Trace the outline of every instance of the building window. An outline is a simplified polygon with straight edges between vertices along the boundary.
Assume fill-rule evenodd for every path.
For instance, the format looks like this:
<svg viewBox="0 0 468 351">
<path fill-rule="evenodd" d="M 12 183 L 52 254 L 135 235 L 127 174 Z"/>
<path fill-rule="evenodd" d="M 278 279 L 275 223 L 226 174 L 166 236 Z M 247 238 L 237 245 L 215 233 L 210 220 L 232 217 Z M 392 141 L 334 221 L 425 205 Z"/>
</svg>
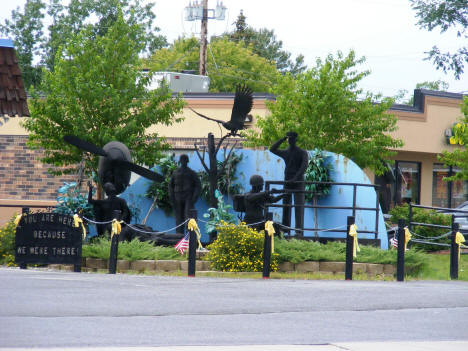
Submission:
<svg viewBox="0 0 468 351">
<path fill-rule="evenodd" d="M 391 207 L 405 203 L 410 203 L 420 204 L 420 162 L 395 161 L 393 169 L 395 176 L 395 186 L 393 186 L 392 200 L 393 200 Z"/>
<path fill-rule="evenodd" d="M 457 168 L 453 167 L 446 167 L 442 164 L 433 164 L 432 205 L 438 207 L 452 208 L 457 206 L 468 200 L 468 183 L 462 180 L 458 180 L 451 182 L 444 181 L 443 178 L 451 176 L 461 171 Z"/>
<path fill-rule="evenodd" d="M 433 167 L 432 195 L 432 206 L 439 207 L 445 207 L 445 208 L 449 207 L 449 195 L 448 186 L 450 184 L 442 179 L 449 176 L 450 168 L 445 167 L 441 164 L 434 164 Z"/>
<path fill-rule="evenodd" d="M 376 184 L 380 185 L 380 192 L 379 196 L 381 208 L 384 213 L 388 213 L 388 210 L 392 208 L 396 205 L 400 205 L 404 203 L 410 203 L 420 204 L 420 174 L 421 164 L 418 162 L 396 161 L 393 166 L 389 166 L 389 170 L 386 174 L 375 179 Z"/>
</svg>

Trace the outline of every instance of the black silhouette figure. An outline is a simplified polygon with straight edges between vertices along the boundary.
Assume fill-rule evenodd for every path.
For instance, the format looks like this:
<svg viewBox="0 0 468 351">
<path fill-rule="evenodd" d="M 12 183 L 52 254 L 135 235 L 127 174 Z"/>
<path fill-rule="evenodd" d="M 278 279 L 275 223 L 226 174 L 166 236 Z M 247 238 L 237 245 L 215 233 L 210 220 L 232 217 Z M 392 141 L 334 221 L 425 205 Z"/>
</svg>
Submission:
<svg viewBox="0 0 468 351">
<path fill-rule="evenodd" d="M 179 159 L 180 167 L 173 172 L 168 187 L 169 197 L 174 209 L 176 218 L 176 223 L 177 227 L 176 232 L 183 234 L 185 230 L 184 226 L 180 226 L 189 216 L 189 211 L 194 208 L 194 206 L 201 192 L 201 184 L 199 179 L 197 173 L 188 167 L 189 158 L 186 154 L 182 154 Z"/>
<path fill-rule="evenodd" d="M 100 156 L 98 166 L 98 174 L 101 184 L 112 183 L 116 190 L 116 194 L 120 194 L 126 189 L 129 184 L 131 172 L 136 173 L 148 179 L 160 182 L 164 181 L 164 177 L 148 169 L 133 163 L 130 156 L 130 152 L 126 145 L 117 141 L 112 141 L 106 144 L 102 148 L 98 146 L 72 135 L 65 135 L 64 141 L 84 151 Z"/>
<path fill-rule="evenodd" d="M 129 224 L 131 219 L 131 214 L 126 202 L 124 199 L 117 197 L 117 192 L 115 187 L 112 183 L 108 182 L 104 184 L 103 188 L 107 196 L 107 198 L 103 200 L 94 200 L 92 197 L 92 193 L 93 189 L 92 184 L 88 182 L 89 191 L 88 196 L 88 203 L 92 204 L 96 222 L 106 222 L 114 220 L 114 211 L 117 210 L 122 214 L 120 219 Z M 106 232 L 111 233 L 111 223 L 107 224 L 97 224 L 98 235 L 102 235 Z M 125 239 L 125 233 L 119 237 L 120 241 Z"/>
<path fill-rule="evenodd" d="M 253 175 L 250 179 L 251 191 L 244 195 L 244 200 L 245 214 L 244 221 L 245 223 L 258 231 L 263 230 L 265 226 L 265 203 L 273 203 L 278 201 L 285 196 L 284 195 L 274 196 L 271 194 L 277 190 L 275 188 L 267 192 L 263 191 L 264 181 L 260 175 Z"/>
<path fill-rule="evenodd" d="M 209 117 L 199 113 L 191 108 L 191 110 L 199 116 L 209 120 L 214 121 L 223 125 L 223 127 L 230 131 L 229 135 L 233 136 L 237 135 L 238 131 L 244 129 L 244 125 L 246 118 L 248 114 L 252 109 L 253 101 L 252 90 L 248 86 L 244 85 L 238 85 L 236 89 L 235 97 L 231 115 L 231 119 L 227 122 Z"/>
<path fill-rule="evenodd" d="M 290 227 L 291 223 L 291 210 L 292 198 L 291 194 L 294 194 L 295 219 L 296 237 L 303 237 L 304 217 L 304 209 L 305 195 L 304 174 L 308 165 L 308 156 L 307 152 L 296 145 L 298 134 L 295 132 L 288 132 L 286 136 L 275 143 L 271 146 L 270 151 L 284 160 L 285 164 L 285 174 L 284 179 L 287 183 L 285 184 L 284 188 L 287 193 L 283 200 L 283 204 L 286 205 L 283 209 L 283 213 L 282 224 L 286 226 Z M 282 143 L 288 139 L 289 146 L 287 149 L 281 150 L 279 148 Z"/>
</svg>

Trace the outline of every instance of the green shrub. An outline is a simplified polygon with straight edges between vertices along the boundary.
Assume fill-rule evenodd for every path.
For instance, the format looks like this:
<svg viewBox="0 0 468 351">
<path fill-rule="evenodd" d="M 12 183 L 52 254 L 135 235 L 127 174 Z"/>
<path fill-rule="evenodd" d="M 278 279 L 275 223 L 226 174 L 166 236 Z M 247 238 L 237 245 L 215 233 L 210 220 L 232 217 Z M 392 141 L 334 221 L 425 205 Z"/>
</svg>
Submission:
<svg viewBox="0 0 468 351">
<path fill-rule="evenodd" d="M 304 175 L 305 181 L 316 182 L 331 182 L 332 180 L 330 174 L 332 167 L 331 163 L 326 165 L 324 151 L 316 150 L 309 153 L 308 167 L 307 168 Z M 305 197 L 307 201 L 311 202 L 315 196 L 319 197 L 324 195 L 328 195 L 331 189 L 331 185 L 319 184 L 309 184 L 305 186 L 305 190 L 313 193 L 306 193 Z"/>
<path fill-rule="evenodd" d="M 237 225 L 222 221 L 217 227 L 218 237 L 212 244 L 208 246 L 209 252 L 205 257 L 210 261 L 213 268 L 220 271 L 241 272 L 255 272 L 262 271 L 263 267 L 263 257 L 264 231 L 258 232 L 244 224 Z M 278 267 L 277 254 L 273 252 L 271 260 L 271 271 L 276 271 Z"/>
<path fill-rule="evenodd" d="M 2 227 L 0 229 L 0 264 L 10 266 L 16 266 L 15 262 L 15 242 L 16 226 L 14 222 L 16 215 L 15 215 Z"/>
<path fill-rule="evenodd" d="M 215 196 L 219 205 L 215 208 L 211 207 L 206 211 L 209 211 L 202 216 L 207 219 L 205 226 L 206 233 L 211 233 L 216 231 L 217 226 L 223 221 L 229 223 L 233 223 L 238 221 L 235 215 L 228 211 L 233 207 L 224 203 L 224 198 L 222 194 L 219 190 L 215 190 Z"/>
<path fill-rule="evenodd" d="M 94 215 L 92 205 L 88 203 L 88 198 L 81 193 L 79 188 L 76 182 L 69 183 L 65 182 L 63 186 L 58 189 L 57 204 L 54 212 L 61 214 L 72 215 L 80 213 L 88 218 L 93 218 Z"/>
<path fill-rule="evenodd" d="M 283 239 L 275 239 L 275 250 L 278 255 L 278 262 L 288 262 L 297 263 L 307 261 L 336 261 L 341 262 L 345 261 L 346 248 L 346 244 L 341 242 L 331 241 L 326 244 L 321 244 L 317 242 L 293 239 L 289 240 Z M 360 245 L 360 250 L 353 262 L 365 263 L 396 264 L 397 260 L 397 250 L 382 250 L 376 247 Z M 427 266 L 428 258 L 425 254 L 412 248 L 405 253 L 405 273 L 411 275 L 416 275 Z"/>
<path fill-rule="evenodd" d="M 451 217 L 452 216 L 436 212 L 435 210 L 431 210 L 419 208 L 412 208 L 413 215 L 412 216 L 412 222 L 443 225 L 450 226 L 451 224 Z M 444 229 L 432 228 L 424 226 L 416 226 L 412 225 L 412 232 L 423 237 L 430 238 L 439 236 L 450 231 L 450 229 Z M 409 219 L 409 204 L 405 204 L 400 206 L 396 206 L 390 210 L 391 220 L 394 223 L 398 223 L 398 219 L 404 219 L 408 225 Z M 438 251 L 445 248 L 438 245 L 422 244 L 409 241 L 409 247 L 420 249 L 427 252 L 434 251 Z M 450 244 L 450 239 L 447 237 L 435 240 L 434 242 L 448 244 Z M 413 236 L 413 239 L 418 239 L 425 240 L 417 236 Z"/>
<path fill-rule="evenodd" d="M 173 172 L 177 169 L 178 165 L 174 154 L 163 157 L 158 163 L 158 172 L 163 175 L 165 181 L 159 182 L 152 182 L 147 189 L 145 196 L 153 200 L 156 199 L 156 207 L 162 209 L 167 215 L 171 215 L 173 211 L 172 205 L 169 198 L 169 192 L 168 190 L 171 177 Z"/>
<path fill-rule="evenodd" d="M 172 247 L 155 246 L 150 242 L 142 242 L 137 239 L 135 239 L 129 242 L 120 242 L 118 250 L 118 259 L 133 261 L 138 260 L 166 260 L 171 259 L 186 260 L 186 255 L 182 256 Z M 82 246 L 82 256 L 95 258 L 108 259 L 110 251 L 110 239 L 105 237 L 101 237 L 88 244 Z"/>
</svg>

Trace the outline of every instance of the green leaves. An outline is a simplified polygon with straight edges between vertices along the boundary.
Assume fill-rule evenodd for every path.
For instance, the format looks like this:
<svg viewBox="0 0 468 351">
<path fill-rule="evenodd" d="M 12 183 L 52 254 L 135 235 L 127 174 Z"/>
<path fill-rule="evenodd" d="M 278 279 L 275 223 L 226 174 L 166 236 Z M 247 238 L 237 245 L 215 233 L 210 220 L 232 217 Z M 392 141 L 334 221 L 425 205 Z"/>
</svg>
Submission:
<svg viewBox="0 0 468 351">
<path fill-rule="evenodd" d="M 421 28 L 431 31 L 438 27 L 442 33 L 454 26 L 457 31 L 457 36 L 465 39 L 465 42 L 468 37 L 465 33 L 468 25 L 467 0 L 448 0 L 444 1 L 432 0 L 410 0 L 413 8 L 416 12 L 416 14 L 419 19 L 418 24 Z M 445 72 L 449 71 L 453 71 L 455 78 L 459 79 L 464 70 L 464 66 L 468 61 L 467 47 L 460 47 L 455 53 L 451 52 L 442 53 L 437 46 L 434 46 L 428 53 L 428 59 L 432 60 L 437 69 L 441 69 Z"/>
<path fill-rule="evenodd" d="M 331 151 L 349 157 L 361 167 L 369 167 L 377 173 L 384 172 L 380 160 L 387 159 L 394 154 L 393 149 L 402 146 L 402 142 L 391 137 L 388 133 L 396 129 L 396 118 L 386 112 L 393 103 L 393 99 L 383 99 L 377 104 L 381 96 L 363 92 L 356 84 L 370 73 L 367 71 L 359 72 L 355 67 L 364 62 L 364 58 L 357 59 L 353 50 L 345 56 L 339 51 L 336 56 L 328 55 L 324 60 L 318 59 L 315 67 L 295 77 L 289 74 L 280 77 L 272 87 L 272 91 L 277 100 L 266 104 L 271 113 L 265 117 L 259 117 L 257 121 L 258 130 L 247 130 L 245 134 L 250 146 L 268 146 L 285 135 L 287 131 L 294 130 L 299 134 L 298 144 L 305 149 L 317 149 Z"/>
<path fill-rule="evenodd" d="M 268 91 L 270 86 L 276 79 L 279 74 L 274 63 L 253 53 L 252 48 L 246 47 L 241 43 L 237 43 L 223 39 L 215 39 L 209 44 L 207 62 L 207 71 L 210 78 L 210 91 L 215 92 L 230 92 L 234 91 L 237 84 L 242 83 L 246 83 L 255 91 L 263 92 Z M 153 56 L 148 60 L 148 65 L 155 71 L 162 71 L 199 70 L 199 40 L 193 37 L 191 38 L 182 38 L 177 40 L 168 48 L 161 49 L 155 52 Z"/>
<path fill-rule="evenodd" d="M 82 159 L 81 151 L 63 142 L 63 135 L 71 134 L 102 147 L 111 140 L 122 141 L 132 151 L 134 160 L 140 164 L 153 165 L 161 155 L 161 151 L 169 148 L 156 133 L 146 134 L 147 128 L 157 123 L 170 124 L 176 120 L 175 115 L 183 108 L 183 101 L 178 97 L 173 99 L 171 93 L 165 88 L 147 92 L 145 85 L 149 82 L 141 73 L 139 54 L 144 44 L 134 40 L 140 31 L 140 25 L 128 23 L 120 10 L 116 19 L 103 36 L 96 36 L 92 26 L 88 26 L 78 34 L 71 36 L 66 45 L 57 52 L 54 72 L 45 71 L 41 88 L 46 98 L 34 95 L 31 104 L 31 117 L 23 124 L 29 132 L 29 146 L 45 149 L 45 156 L 41 161 L 58 166 L 69 166 L 77 163 Z M 87 157 L 85 170 L 89 175 L 97 166 L 97 157 Z"/>
</svg>

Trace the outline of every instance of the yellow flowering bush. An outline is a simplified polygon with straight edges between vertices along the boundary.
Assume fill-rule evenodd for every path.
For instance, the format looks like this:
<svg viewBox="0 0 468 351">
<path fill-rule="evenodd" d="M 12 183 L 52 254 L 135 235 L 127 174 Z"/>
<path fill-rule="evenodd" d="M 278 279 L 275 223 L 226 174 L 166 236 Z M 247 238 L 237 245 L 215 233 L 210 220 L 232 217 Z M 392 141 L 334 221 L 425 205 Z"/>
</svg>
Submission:
<svg viewBox="0 0 468 351">
<path fill-rule="evenodd" d="M 15 242 L 16 226 L 14 222 L 15 216 L 13 216 L 7 224 L 0 228 L 0 264 L 10 266 L 15 266 L 14 259 L 15 261 Z"/>
<path fill-rule="evenodd" d="M 263 257 L 264 235 L 263 231 L 259 232 L 247 226 L 245 223 L 237 224 L 227 223 L 222 220 L 216 228 L 218 234 L 216 240 L 208 246 L 209 252 L 206 257 L 211 263 L 213 268 L 220 271 L 239 272 L 255 272 L 262 271 L 263 267 Z M 278 255 L 272 252 L 271 261 L 271 271 L 276 271 L 278 267 Z"/>
</svg>

